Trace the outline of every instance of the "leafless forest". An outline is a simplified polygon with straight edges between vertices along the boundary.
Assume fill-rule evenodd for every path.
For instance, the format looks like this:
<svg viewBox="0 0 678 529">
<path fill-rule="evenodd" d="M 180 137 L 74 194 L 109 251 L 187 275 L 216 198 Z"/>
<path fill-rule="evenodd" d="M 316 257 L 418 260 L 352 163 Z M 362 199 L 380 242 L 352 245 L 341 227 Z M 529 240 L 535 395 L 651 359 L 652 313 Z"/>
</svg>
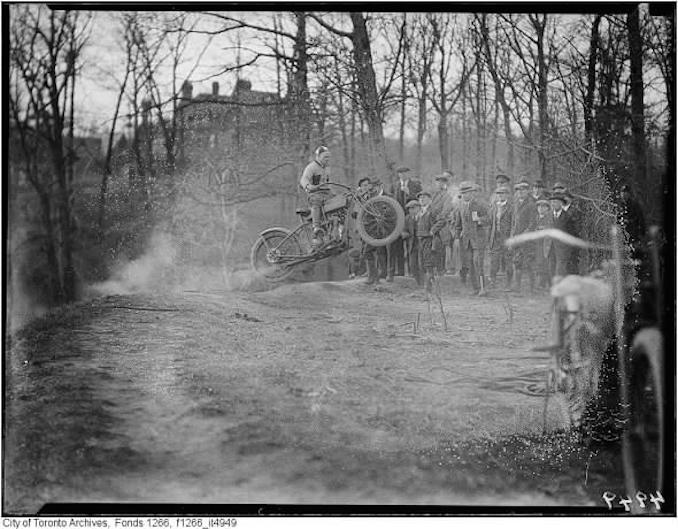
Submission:
<svg viewBox="0 0 678 529">
<path fill-rule="evenodd" d="M 644 3 L 620 12 L 582 14 L 528 13 L 111 12 L 59 11 L 40 4 L 4 6 L 10 14 L 9 95 L 10 292 L 18 310 L 53 306 L 80 298 L 86 285 L 109 278 L 118 264 L 141 257 L 157 229 L 171 237 L 173 275 L 184 265 L 208 265 L 227 274 L 245 266 L 247 249 L 258 231 L 272 222 L 291 222 L 299 199 L 296 181 L 315 146 L 326 143 L 333 151 L 332 167 L 336 180 L 350 183 L 365 175 L 394 179 L 394 164 L 405 163 L 428 184 L 435 172 L 448 168 L 460 179 L 476 180 L 487 193 L 497 172 L 563 182 L 582 200 L 589 240 L 602 236 L 615 216 L 615 194 L 622 183 L 630 185 L 653 223 L 663 222 L 667 174 L 671 175 L 675 45 L 672 13 Z M 108 88 L 109 104 L 94 109 L 78 103 L 94 77 Z M 99 62 L 91 51 L 103 35 L 108 43 L 107 61 Z"/>
</svg>

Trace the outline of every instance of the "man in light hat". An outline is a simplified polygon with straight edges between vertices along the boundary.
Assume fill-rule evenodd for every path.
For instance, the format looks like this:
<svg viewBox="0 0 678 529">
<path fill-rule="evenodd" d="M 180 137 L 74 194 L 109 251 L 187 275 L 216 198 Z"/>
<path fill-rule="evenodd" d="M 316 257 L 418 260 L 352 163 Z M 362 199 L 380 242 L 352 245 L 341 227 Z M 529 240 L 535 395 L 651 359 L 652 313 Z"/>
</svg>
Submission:
<svg viewBox="0 0 678 529">
<path fill-rule="evenodd" d="M 460 252 L 466 269 L 471 275 L 472 285 L 474 293 L 480 296 L 486 296 L 484 276 L 484 254 L 487 236 L 485 228 L 489 222 L 488 207 L 475 196 L 476 185 L 471 182 L 466 181 L 461 184 L 460 192 L 462 196 L 462 200 L 459 206 L 454 212 L 454 225 L 456 236 L 460 242 Z"/>
<path fill-rule="evenodd" d="M 423 281 L 421 276 L 421 272 L 419 264 L 419 247 L 417 235 L 417 223 L 419 214 L 421 210 L 421 206 L 418 200 L 410 200 L 406 205 L 406 211 L 405 226 L 402 235 L 405 252 L 405 256 L 408 262 L 409 269 L 409 273 L 416 281 L 418 286 L 423 286 Z"/>
<path fill-rule="evenodd" d="M 529 194 L 530 185 L 524 178 L 520 182 L 515 185 L 515 197 L 513 209 L 513 223 L 510 236 L 514 236 L 535 230 L 536 221 L 535 217 L 536 211 L 536 205 L 534 200 Z M 534 275 L 533 271 L 534 263 L 534 244 L 529 242 L 520 245 L 513 249 L 513 258 L 515 285 L 513 290 L 521 292 L 521 282 L 523 274 L 527 273 L 529 279 L 530 291 L 534 291 Z"/>
<path fill-rule="evenodd" d="M 434 221 L 431 231 L 433 235 L 432 246 L 432 250 L 434 258 L 436 271 L 442 275 L 445 270 L 445 248 L 449 246 L 451 239 L 451 233 L 449 229 L 449 218 L 453 210 L 452 197 L 448 191 L 449 175 L 444 173 L 435 176 L 437 190 L 432 197 L 430 208 L 432 217 Z"/>
<path fill-rule="evenodd" d="M 510 235 L 512 224 L 512 209 L 508 201 L 509 189 L 507 185 L 499 185 L 494 193 L 495 199 L 490 208 L 490 223 L 488 241 L 488 245 L 490 260 L 490 284 L 493 289 L 496 287 L 496 277 L 499 270 L 504 270 L 506 274 L 505 285 L 506 290 L 510 289 L 513 271 L 509 249 L 505 246 L 505 242 Z"/>
</svg>

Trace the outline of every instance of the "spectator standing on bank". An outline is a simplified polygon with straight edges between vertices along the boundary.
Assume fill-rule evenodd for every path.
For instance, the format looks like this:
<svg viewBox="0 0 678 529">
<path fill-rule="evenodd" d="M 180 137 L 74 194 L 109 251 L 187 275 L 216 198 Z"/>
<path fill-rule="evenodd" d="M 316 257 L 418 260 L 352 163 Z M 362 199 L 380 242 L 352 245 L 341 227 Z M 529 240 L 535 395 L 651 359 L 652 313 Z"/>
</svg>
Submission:
<svg viewBox="0 0 678 529">
<path fill-rule="evenodd" d="M 551 272 L 549 262 L 549 255 L 551 251 L 552 243 L 551 238 L 547 237 L 535 242 L 535 270 L 537 278 L 537 286 L 540 288 L 548 288 L 550 284 Z M 536 222 L 535 230 L 542 230 L 552 228 L 554 219 L 553 212 L 552 212 L 548 194 L 544 193 L 536 202 L 537 207 Z"/>
<path fill-rule="evenodd" d="M 505 278 L 505 289 L 510 289 L 512 277 L 512 266 L 510 252 L 504 243 L 510 235 L 512 224 L 512 211 L 508 201 L 509 189 L 506 185 L 501 185 L 494 191 L 495 200 L 490 207 L 490 214 L 488 242 L 488 246 L 490 261 L 490 288 L 496 288 L 496 280 L 497 274 L 500 269 L 504 270 L 506 274 Z"/>
<path fill-rule="evenodd" d="M 583 227 L 583 215 L 580 209 L 576 203 L 573 196 L 568 189 L 564 189 L 562 193 L 564 197 L 565 201 L 563 209 L 569 215 L 571 222 L 572 235 L 581 238 Z M 579 274 L 580 249 L 576 248 L 572 248 L 571 252 L 570 261 L 568 268 L 568 273 L 573 274 Z"/>
<path fill-rule="evenodd" d="M 517 235 L 534 230 L 536 222 L 535 214 L 536 210 L 535 200 L 529 195 L 529 183 L 524 179 L 515 185 L 515 193 L 513 213 L 513 223 L 511 231 L 511 236 Z M 523 275 L 527 273 L 531 292 L 534 288 L 534 275 L 533 271 L 534 257 L 534 243 L 526 243 L 516 247 L 513 251 L 513 258 L 515 285 L 513 290 L 521 292 L 521 283 Z"/>
<path fill-rule="evenodd" d="M 467 181 L 461 184 L 462 201 L 454 214 L 454 223 L 456 236 L 459 240 L 464 265 L 471 275 L 472 285 L 474 294 L 485 296 L 484 271 L 484 254 L 487 236 L 485 228 L 489 219 L 487 206 L 476 197 L 477 188 L 475 184 Z"/>
<path fill-rule="evenodd" d="M 419 248 L 419 265 L 424 277 L 424 285 L 427 293 L 432 291 L 434 264 L 432 248 L 432 242 L 433 236 L 431 232 L 431 228 L 434 224 L 434 220 L 431 215 L 430 207 L 431 199 L 431 194 L 427 192 L 421 192 L 418 197 L 421 207 L 421 209 L 417 217 L 416 229 Z"/>
<path fill-rule="evenodd" d="M 571 256 L 572 250 L 571 246 L 554 239 L 552 242 L 549 254 L 549 261 L 552 279 L 555 277 L 563 277 L 571 273 L 571 266 L 572 260 Z M 562 192 L 553 192 L 550 196 L 550 204 L 553 211 L 553 228 L 560 230 L 567 234 L 574 235 L 574 227 L 571 216 L 563 207 L 565 203 L 565 197 Z"/>
<path fill-rule="evenodd" d="M 433 196 L 429 207 L 432 216 L 435 220 L 431 230 L 433 236 L 432 243 L 432 249 L 436 272 L 441 275 L 445 272 L 445 248 L 449 246 L 451 238 L 451 233 L 449 229 L 449 221 L 452 211 L 452 198 L 448 191 L 449 176 L 444 173 L 434 177 L 437 189 Z"/>
<path fill-rule="evenodd" d="M 533 182 L 532 186 L 532 190 L 531 195 L 535 202 L 542 199 L 546 196 L 546 190 L 543 181 L 538 179 Z"/>
<path fill-rule="evenodd" d="M 415 179 L 409 177 L 410 169 L 405 166 L 400 166 L 396 168 L 396 173 L 398 180 L 390 189 L 391 196 L 396 199 L 404 211 L 408 202 L 414 199 L 416 200 L 417 196 L 422 190 L 421 182 Z M 388 259 L 388 271 L 386 280 L 390 282 L 395 275 L 400 276 L 404 275 L 405 271 L 405 259 L 403 241 L 402 237 L 399 237 L 389 245 L 387 249 Z"/>
<path fill-rule="evenodd" d="M 417 235 L 417 223 L 421 208 L 419 201 L 415 200 L 410 200 L 406 205 L 406 214 L 404 230 L 402 236 L 404 244 L 405 253 L 405 257 L 408 261 L 409 273 L 416 281 L 418 286 L 423 286 L 423 281 L 419 261 L 419 243 Z"/>
</svg>

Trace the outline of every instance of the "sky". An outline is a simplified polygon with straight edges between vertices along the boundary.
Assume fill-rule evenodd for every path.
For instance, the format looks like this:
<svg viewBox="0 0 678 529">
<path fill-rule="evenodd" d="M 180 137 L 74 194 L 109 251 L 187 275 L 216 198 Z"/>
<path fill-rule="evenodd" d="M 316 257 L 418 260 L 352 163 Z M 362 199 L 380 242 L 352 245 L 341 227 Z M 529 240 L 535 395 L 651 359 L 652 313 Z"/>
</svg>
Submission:
<svg viewBox="0 0 678 529">
<path fill-rule="evenodd" d="M 76 95 L 79 128 L 85 131 L 94 129 L 103 134 L 110 126 L 114 111 L 118 87 L 124 73 L 124 54 L 122 50 L 122 32 L 118 11 L 93 11 L 92 15 L 90 40 L 83 53 L 83 73 L 78 85 Z M 178 77 L 179 84 L 189 76 L 194 86 L 194 94 L 210 92 L 212 80 L 220 82 L 220 93 L 230 93 L 235 81 L 235 75 L 230 74 L 209 78 L 222 67 L 235 65 L 237 59 L 235 33 L 210 37 L 202 35 L 191 35 L 185 61 L 179 66 Z M 253 90 L 275 91 L 276 77 L 273 59 L 263 59 L 260 66 L 249 67 L 243 75 L 252 81 Z M 245 61 L 249 55 L 247 50 L 263 50 L 270 36 L 264 37 L 258 32 L 240 32 L 241 60 Z M 241 15 L 264 26 L 272 26 L 273 12 L 252 12 L 242 13 L 230 12 L 233 16 Z M 199 28 L 213 29 L 224 24 L 203 14 L 194 13 L 190 15 L 199 21 Z M 343 17 L 343 24 L 347 23 L 345 15 L 326 15 L 337 24 Z M 372 44 L 375 57 L 380 53 L 380 43 L 377 37 Z M 168 89 L 170 74 L 168 69 L 158 77 L 166 79 Z M 395 132 L 387 124 L 386 133 L 391 136 Z M 568 17 L 563 17 L 563 31 L 567 32 L 566 25 Z M 193 70 L 201 52 L 200 66 Z M 310 23 L 308 31 L 312 34 L 314 23 Z M 126 104 L 122 109 L 123 114 L 129 112 Z M 649 93 L 645 99 L 653 97 Z M 286 44 L 289 51 L 289 40 Z"/>
</svg>

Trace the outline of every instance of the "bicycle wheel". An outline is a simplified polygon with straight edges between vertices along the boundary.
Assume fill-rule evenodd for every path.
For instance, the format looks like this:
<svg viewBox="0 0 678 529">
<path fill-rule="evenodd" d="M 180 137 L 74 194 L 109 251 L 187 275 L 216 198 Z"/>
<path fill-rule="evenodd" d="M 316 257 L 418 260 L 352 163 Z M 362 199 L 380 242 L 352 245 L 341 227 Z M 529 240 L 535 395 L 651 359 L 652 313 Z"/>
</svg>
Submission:
<svg viewBox="0 0 678 529">
<path fill-rule="evenodd" d="M 360 208 L 357 215 L 356 222 L 358 231 L 363 241 L 372 246 L 384 246 L 389 244 L 395 240 L 402 232 L 404 227 L 405 217 L 404 211 L 398 202 L 393 198 L 386 196 L 377 196 L 369 199 Z"/>
<path fill-rule="evenodd" d="M 294 272 L 294 265 L 286 265 L 285 258 L 302 255 L 302 248 L 297 238 L 289 230 L 282 228 L 273 228 L 263 232 L 252 247 L 250 257 L 251 265 L 253 269 L 267 280 L 272 282 L 281 281 L 289 277 Z"/>
<path fill-rule="evenodd" d="M 646 328 L 636 334 L 631 348 L 628 384 L 628 421 L 624 429 L 622 449 L 624 472 L 627 492 L 635 495 L 639 490 L 648 494 L 663 490 L 663 445 L 664 423 L 663 404 L 664 400 L 662 378 L 663 341 L 660 331 L 655 328 Z"/>
</svg>

